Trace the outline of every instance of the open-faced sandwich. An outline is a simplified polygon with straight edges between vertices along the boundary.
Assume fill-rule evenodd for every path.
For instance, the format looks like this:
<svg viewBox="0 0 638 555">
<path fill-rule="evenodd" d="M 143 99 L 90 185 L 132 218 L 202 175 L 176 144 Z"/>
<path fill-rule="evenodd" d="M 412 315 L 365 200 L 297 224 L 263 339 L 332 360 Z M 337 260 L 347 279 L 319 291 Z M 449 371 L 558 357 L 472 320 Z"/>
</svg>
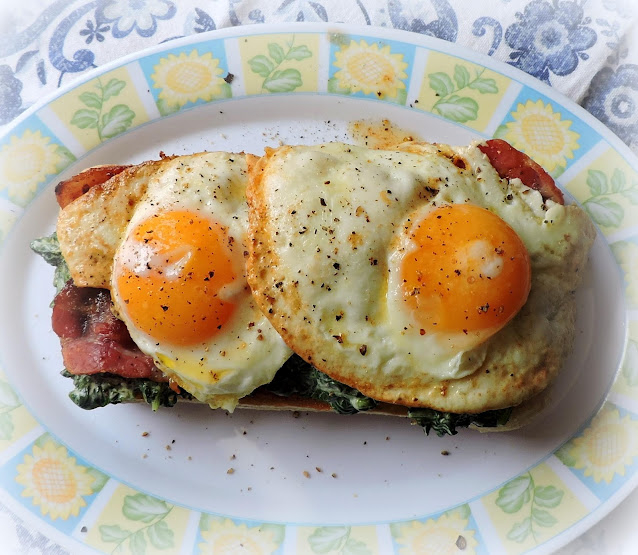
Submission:
<svg viewBox="0 0 638 555">
<path fill-rule="evenodd" d="M 335 410 L 346 415 L 362 411 L 408 416 L 426 429 L 442 434 L 470 425 L 486 429 L 510 429 L 522 425 L 543 403 L 543 392 L 559 372 L 570 352 L 575 332 L 575 296 L 596 231 L 579 206 L 566 205 L 552 178 L 541 167 L 500 139 L 461 147 L 407 141 L 384 151 L 337 143 L 267 149 L 264 157 L 219 152 L 170 157 L 138 165 L 92 167 L 55 188 L 60 210 L 56 235 L 35 241 L 32 247 L 55 265 L 58 290 L 53 306 L 53 330 L 60 336 L 66 375 L 74 380 L 73 401 L 83 408 L 143 399 L 153 406 L 172 406 L 180 397 L 231 411 L 237 407 L 300 410 Z"/>
</svg>

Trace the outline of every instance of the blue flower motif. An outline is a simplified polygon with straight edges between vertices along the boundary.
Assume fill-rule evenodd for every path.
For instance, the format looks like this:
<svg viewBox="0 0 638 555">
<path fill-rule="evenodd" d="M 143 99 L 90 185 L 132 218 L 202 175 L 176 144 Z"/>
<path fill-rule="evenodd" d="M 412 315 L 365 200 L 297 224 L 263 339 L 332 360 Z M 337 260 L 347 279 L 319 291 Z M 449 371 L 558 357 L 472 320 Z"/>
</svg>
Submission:
<svg viewBox="0 0 638 555">
<path fill-rule="evenodd" d="M 550 84 L 550 71 L 559 76 L 567 75 L 576 69 L 579 59 L 587 59 L 588 55 L 583 52 L 593 46 L 597 39 L 596 31 L 586 26 L 590 19 L 583 19 L 583 8 L 575 2 L 569 1 L 558 2 L 553 4 L 545 0 L 534 0 L 526 6 L 523 14 L 517 13 L 518 22 L 509 26 L 505 34 L 505 41 L 514 51 L 509 55 L 513 60 L 510 64 Z"/>
<path fill-rule="evenodd" d="M 602 68 L 594 77 L 589 90 L 582 104 L 584 108 L 615 132 L 622 140 L 631 146 L 638 146 L 638 65 L 632 64 L 625 64 L 618 67 L 615 72 L 611 67 Z"/>
<path fill-rule="evenodd" d="M 81 30 L 80 33 L 81 36 L 86 36 L 86 44 L 90 44 L 95 38 L 99 42 L 104 41 L 104 33 L 110 30 L 110 26 L 99 23 L 94 24 L 91 20 L 87 20 L 86 24 L 86 28 Z"/>
<path fill-rule="evenodd" d="M 122 38 L 127 36 L 135 29 L 141 37 L 150 37 L 157 31 L 157 20 L 166 20 L 172 18 L 176 12 L 175 4 L 167 0 L 113 0 L 96 9 L 96 19 L 113 23 L 112 33 L 115 38 Z"/>
<path fill-rule="evenodd" d="M 203 10 L 199 8 L 194 8 L 198 18 L 195 19 L 195 24 L 199 25 L 199 27 L 194 27 L 194 32 L 199 33 L 216 30 L 216 25 L 212 17 L 208 13 Z"/>
<path fill-rule="evenodd" d="M 256 23 L 263 23 L 265 22 L 265 18 L 261 10 L 259 9 L 254 9 L 249 12 L 248 16 L 249 20 L 250 20 Z"/>
<path fill-rule="evenodd" d="M 452 42 L 456 42 L 458 31 L 458 23 L 455 11 L 447 0 L 430 0 L 429 7 L 426 2 L 405 2 L 405 6 L 401 0 L 388 0 L 388 13 L 393 26 L 398 29 L 406 30 L 431 36 Z"/>
<path fill-rule="evenodd" d="M 15 77 L 13 72 L 8 65 L 0 65 L 0 125 L 5 125 L 11 121 L 23 111 L 22 104 L 21 93 L 23 86 L 21 81 Z"/>
</svg>

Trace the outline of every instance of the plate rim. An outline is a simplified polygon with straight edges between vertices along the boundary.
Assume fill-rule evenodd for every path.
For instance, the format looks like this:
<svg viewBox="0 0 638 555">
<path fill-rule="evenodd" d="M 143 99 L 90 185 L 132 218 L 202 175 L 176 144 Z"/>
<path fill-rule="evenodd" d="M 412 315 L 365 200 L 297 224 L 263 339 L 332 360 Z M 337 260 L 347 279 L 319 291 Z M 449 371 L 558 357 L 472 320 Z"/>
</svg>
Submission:
<svg viewBox="0 0 638 555">
<path fill-rule="evenodd" d="M 366 35 L 366 31 L 376 37 L 380 37 L 416 45 L 446 54 L 456 55 L 455 51 L 465 59 L 491 69 L 496 65 L 496 70 L 531 87 L 551 99 L 555 97 L 560 104 L 571 111 L 600 134 L 603 139 L 613 141 L 612 146 L 633 161 L 633 165 L 638 165 L 638 156 L 608 127 L 577 103 L 563 93 L 538 79 L 511 65 L 457 43 L 410 31 L 386 27 L 361 25 L 352 25 L 345 23 L 304 22 L 292 22 L 288 23 L 264 23 L 222 28 L 184 36 L 156 44 L 109 61 L 84 73 L 76 79 L 65 84 L 36 102 L 14 119 L 0 135 L 0 140 L 4 139 L 25 120 L 39 110 L 70 91 L 103 74 L 141 58 L 167 50 L 167 45 L 177 48 L 200 42 L 245 36 L 298 32 L 313 33 Z M 197 106 L 180 110 L 185 111 Z M 113 140 L 117 136 L 100 144 Z"/>
</svg>

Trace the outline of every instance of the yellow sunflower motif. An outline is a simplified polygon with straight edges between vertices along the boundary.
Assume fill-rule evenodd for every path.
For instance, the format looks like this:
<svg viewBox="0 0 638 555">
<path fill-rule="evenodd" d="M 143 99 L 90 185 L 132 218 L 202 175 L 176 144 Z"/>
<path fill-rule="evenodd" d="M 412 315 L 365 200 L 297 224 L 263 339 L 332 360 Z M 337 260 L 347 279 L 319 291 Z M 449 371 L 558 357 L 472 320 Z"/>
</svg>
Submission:
<svg viewBox="0 0 638 555">
<path fill-rule="evenodd" d="M 403 54 L 391 54 L 390 45 L 379 48 L 378 44 L 374 43 L 370 45 L 364 40 L 358 42 L 351 40 L 349 45 L 345 45 L 336 53 L 334 65 L 341 69 L 333 75 L 338 81 L 339 88 L 350 89 L 352 93 L 361 91 L 365 94 L 375 94 L 380 97 L 384 96 L 396 98 L 399 90 L 405 89 L 405 83 L 401 80 L 407 78 L 405 71 L 408 65 L 403 59 Z"/>
<path fill-rule="evenodd" d="M 423 554 L 430 553 L 439 555 L 456 554 L 462 551 L 465 555 L 471 555 L 475 553 L 478 542 L 474 537 L 474 530 L 467 530 L 468 519 L 462 518 L 458 511 L 452 511 L 444 514 L 436 520 L 429 518 L 426 522 L 414 521 L 402 528 L 401 536 L 395 539 L 402 546 L 400 550 L 401 555 Z"/>
<path fill-rule="evenodd" d="M 572 122 L 561 118 L 561 113 L 553 111 L 552 106 L 539 99 L 535 102 L 528 100 L 525 105 L 519 104 L 516 111 L 511 114 L 514 120 L 505 125 L 506 131 L 502 137 L 519 150 L 523 150 L 550 173 L 559 168 L 565 168 L 568 159 L 572 159 L 574 151 L 579 148 L 578 140 L 580 135 L 570 129 Z"/>
<path fill-rule="evenodd" d="M 200 554 L 223 555 L 233 555 L 237 554 L 248 555 L 264 555 L 273 553 L 278 547 L 273 538 L 272 532 L 268 530 L 261 530 L 257 527 L 248 527 L 244 524 L 235 524 L 230 518 L 212 522 L 209 529 L 201 533 L 205 541 L 199 544 Z"/>
<path fill-rule="evenodd" d="M 575 459 L 574 467 L 578 469 L 584 469 L 585 476 L 592 476 L 595 482 L 599 483 L 603 479 L 608 485 L 616 474 L 624 476 L 626 467 L 632 464 L 634 457 L 638 456 L 638 423 L 627 416 L 621 418 L 618 409 L 607 407 L 600 411 L 592 421 L 591 425 L 586 429 L 582 437 L 575 438 L 568 453 Z"/>
<path fill-rule="evenodd" d="M 17 468 L 18 474 L 16 482 L 26 487 L 22 493 L 22 497 L 32 497 L 35 505 L 40 507 L 41 513 L 45 515 L 49 514 L 52 519 L 60 518 L 66 520 L 70 515 L 77 516 L 80 508 L 86 505 L 83 496 L 93 494 L 91 487 L 93 479 L 87 472 L 86 468 L 77 464 L 75 458 L 69 456 L 66 448 L 50 440 L 42 447 L 35 445 L 31 454 L 26 454 L 22 462 Z"/>
<path fill-rule="evenodd" d="M 47 176 L 56 172 L 61 159 L 58 153 L 58 146 L 52 142 L 50 138 L 42 135 L 40 131 L 33 132 L 27 129 L 21 136 L 12 135 L 10 139 L 0 150 L 0 190 L 8 190 L 9 199 L 22 205 L 28 201 L 36 190 L 38 185 L 44 182 Z"/>
<path fill-rule="evenodd" d="M 624 241 L 620 241 L 612 245 L 612 250 L 618 261 L 624 274 L 627 285 L 626 293 L 627 297 L 634 305 L 638 305 L 638 245 L 631 242 Z"/>
<path fill-rule="evenodd" d="M 219 76 L 224 72 L 219 66 L 219 60 L 214 58 L 210 52 L 200 55 L 195 49 L 188 54 L 182 53 L 178 56 L 170 54 L 165 58 L 161 58 L 159 63 L 154 68 L 155 72 L 151 77 L 154 82 L 154 87 L 160 89 L 159 98 L 171 105 L 182 107 L 187 103 L 202 100 L 208 102 L 221 93 L 221 86 L 225 81 Z"/>
</svg>

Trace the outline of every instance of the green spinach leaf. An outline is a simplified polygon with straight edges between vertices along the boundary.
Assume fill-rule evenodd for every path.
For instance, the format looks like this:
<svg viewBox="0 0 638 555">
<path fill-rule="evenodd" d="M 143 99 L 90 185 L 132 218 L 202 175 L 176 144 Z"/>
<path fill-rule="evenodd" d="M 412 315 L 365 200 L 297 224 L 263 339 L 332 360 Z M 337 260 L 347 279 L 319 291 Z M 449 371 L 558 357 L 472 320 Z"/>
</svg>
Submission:
<svg viewBox="0 0 638 555">
<path fill-rule="evenodd" d="M 167 382 L 155 382 L 149 379 L 133 378 L 124 378 L 111 374 L 89 375 L 74 375 L 63 369 L 62 375 L 73 380 L 74 389 L 68 394 L 71 400 L 81 408 L 89 410 L 113 404 L 143 400 L 151 406 L 153 410 L 157 410 L 160 406 L 171 407 L 175 405 L 179 398 L 192 399 L 191 395 L 183 390 L 178 394 L 170 388 Z"/>
<path fill-rule="evenodd" d="M 457 428 L 466 427 L 473 425 L 481 427 L 495 427 L 506 424 L 510 416 L 513 409 L 511 407 L 506 409 L 492 410 L 477 414 L 462 414 L 442 412 L 427 408 L 413 408 L 408 410 L 408 417 L 412 418 L 417 424 L 423 427 L 425 433 L 429 434 L 430 430 L 434 431 L 439 437 L 446 435 L 457 435 Z"/>
<path fill-rule="evenodd" d="M 274 379 L 266 386 L 267 390 L 278 395 L 285 396 L 296 394 L 328 403 L 332 409 L 341 414 L 354 414 L 358 412 L 372 409 L 377 405 L 377 401 L 364 395 L 357 390 L 334 380 L 307 363 L 297 355 L 292 355 L 277 373 Z"/>
<path fill-rule="evenodd" d="M 57 233 L 54 232 L 51 236 L 36 239 L 31 242 L 30 246 L 33 251 L 41 256 L 49 264 L 55 267 L 55 271 L 54 275 L 53 284 L 56 289 L 57 294 L 71 278 L 68 267 L 61 253 Z"/>
</svg>

